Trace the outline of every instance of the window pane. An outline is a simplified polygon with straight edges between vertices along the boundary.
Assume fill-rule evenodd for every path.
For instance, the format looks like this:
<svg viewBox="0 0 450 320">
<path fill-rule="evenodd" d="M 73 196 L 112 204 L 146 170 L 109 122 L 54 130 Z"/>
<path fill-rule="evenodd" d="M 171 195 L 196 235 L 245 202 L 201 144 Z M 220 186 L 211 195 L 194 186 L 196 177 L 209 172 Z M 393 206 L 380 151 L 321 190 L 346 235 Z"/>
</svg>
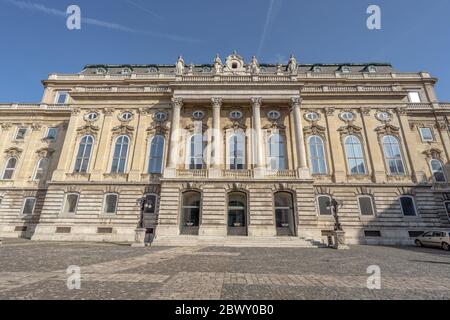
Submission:
<svg viewBox="0 0 450 320">
<path fill-rule="evenodd" d="M 106 196 L 105 203 L 105 212 L 108 213 L 116 213 L 116 211 L 118 196 L 115 194 L 109 194 Z"/>
<path fill-rule="evenodd" d="M 47 137 L 45 138 L 53 140 L 57 138 L 56 137 L 57 129 L 55 128 L 49 128 L 47 133 Z"/>
<path fill-rule="evenodd" d="M 319 209 L 319 214 L 322 215 L 331 215 L 331 208 L 329 208 L 330 202 L 330 197 L 328 196 L 320 196 L 318 197 Z"/>
<path fill-rule="evenodd" d="M 426 141 L 434 140 L 433 139 L 432 133 L 430 128 L 420 128 L 421 135 L 423 140 Z"/>
<path fill-rule="evenodd" d="M 22 213 L 25 214 L 33 214 L 35 204 L 36 200 L 35 198 L 26 198 L 25 201 Z"/>
<path fill-rule="evenodd" d="M 62 104 L 66 103 L 67 97 L 67 93 L 65 92 L 58 92 L 57 95 L 57 104 Z"/>
<path fill-rule="evenodd" d="M 408 93 L 409 101 L 412 103 L 420 103 L 421 101 L 420 97 L 419 92 L 410 92 Z"/>
<path fill-rule="evenodd" d="M 360 210 L 361 215 L 373 215 L 374 213 L 373 207 L 372 205 L 372 201 L 371 197 L 360 197 L 358 198 Z"/>
<path fill-rule="evenodd" d="M 77 205 L 78 199 L 78 195 L 76 194 L 68 194 L 66 197 L 65 209 L 64 212 L 67 213 L 75 213 Z"/>
<path fill-rule="evenodd" d="M 406 216 L 415 216 L 416 214 L 415 208 L 414 206 L 413 199 L 410 197 L 401 197 L 400 200 L 401 205 L 403 213 Z"/>
</svg>

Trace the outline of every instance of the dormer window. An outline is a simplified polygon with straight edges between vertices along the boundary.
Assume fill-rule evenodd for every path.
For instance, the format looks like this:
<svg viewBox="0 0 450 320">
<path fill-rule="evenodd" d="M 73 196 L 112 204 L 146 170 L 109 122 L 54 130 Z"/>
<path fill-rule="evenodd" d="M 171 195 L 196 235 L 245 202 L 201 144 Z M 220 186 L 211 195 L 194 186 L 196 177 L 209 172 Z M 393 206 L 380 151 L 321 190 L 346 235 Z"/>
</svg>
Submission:
<svg viewBox="0 0 450 320">
<path fill-rule="evenodd" d="M 375 73 L 377 72 L 377 68 L 374 66 L 368 66 L 367 70 L 368 70 L 369 73 Z"/>
<path fill-rule="evenodd" d="M 343 73 L 347 73 L 345 74 L 350 73 L 350 68 L 348 66 L 344 66 L 341 68 L 341 72 Z"/>
</svg>

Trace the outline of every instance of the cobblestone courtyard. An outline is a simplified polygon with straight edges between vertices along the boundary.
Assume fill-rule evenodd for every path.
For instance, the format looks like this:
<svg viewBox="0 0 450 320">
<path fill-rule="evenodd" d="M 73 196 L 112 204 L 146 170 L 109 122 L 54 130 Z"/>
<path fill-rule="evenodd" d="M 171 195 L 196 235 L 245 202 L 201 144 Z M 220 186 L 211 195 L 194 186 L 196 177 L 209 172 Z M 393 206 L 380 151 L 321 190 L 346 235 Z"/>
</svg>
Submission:
<svg viewBox="0 0 450 320">
<path fill-rule="evenodd" d="M 132 248 L 128 246 L 110 244 L 56 243 L 34 242 L 22 240 L 4 240 L 0 250 L 0 299 L 240 299 L 450 299 L 450 253 L 437 249 L 402 247 L 351 246 L 351 250 L 337 251 L 332 249 L 286 248 L 173 247 Z M 378 265 L 381 270 L 381 290 L 367 290 L 367 268 L 371 265 Z M 73 265 L 79 266 L 81 271 L 81 289 L 68 290 L 66 269 Z"/>
</svg>

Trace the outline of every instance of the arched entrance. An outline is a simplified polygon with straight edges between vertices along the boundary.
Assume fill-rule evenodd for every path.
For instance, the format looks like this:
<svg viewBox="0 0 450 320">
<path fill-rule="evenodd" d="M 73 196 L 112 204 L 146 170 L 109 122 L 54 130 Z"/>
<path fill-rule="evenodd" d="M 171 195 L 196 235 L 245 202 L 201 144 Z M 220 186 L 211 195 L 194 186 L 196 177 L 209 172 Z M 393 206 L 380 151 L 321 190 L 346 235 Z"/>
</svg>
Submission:
<svg viewBox="0 0 450 320">
<path fill-rule="evenodd" d="M 200 192 L 194 191 L 187 191 L 182 194 L 182 203 L 180 225 L 180 235 L 198 235 L 200 219 L 201 197 Z"/>
<path fill-rule="evenodd" d="M 228 221 L 227 223 L 228 227 L 227 234 L 230 235 L 234 235 L 247 236 L 247 197 L 245 193 L 241 192 L 232 192 L 228 194 L 228 208 L 227 217 Z"/>
<path fill-rule="evenodd" d="M 293 197 L 291 193 L 287 192 L 278 192 L 274 194 L 274 202 L 275 206 L 274 208 L 275 212 L 276 230 L 278 236 L 296 236 L 296 222 L 294 214 Z"/>
</svg>

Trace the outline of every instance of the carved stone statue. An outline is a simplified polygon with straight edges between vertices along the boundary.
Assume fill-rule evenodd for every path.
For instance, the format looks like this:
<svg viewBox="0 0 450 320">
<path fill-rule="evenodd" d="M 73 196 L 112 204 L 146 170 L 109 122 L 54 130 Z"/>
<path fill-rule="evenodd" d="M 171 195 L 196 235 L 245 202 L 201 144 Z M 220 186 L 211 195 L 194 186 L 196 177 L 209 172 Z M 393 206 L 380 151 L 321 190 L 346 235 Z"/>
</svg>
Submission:
<svg viewBox="0 0 450 320">
<path fill-rule="evenodd" d="M 288 66 L 288 71 L 292 74 L 296 74 L 298 70 L 298 67 L 297 62 L 294 56 L 295 55 L 291 55 L 289 59 Z"/>
<path fill-rule="evenodd" d="M 183 75 L 185 67 L 185 63 L 182 57 L 183 56 L 179 56 L 176 65 L 176 75 Z"/>
<path fill-rule="evenodd" d="M 254 74 L 258 74 L 260 70 L 259 67 L 258 62 L 256 56 L 253 56 L 251 61 L 250 68 L 250 72 Z"/>
<path fill-rule="evenodd" d="M 219 56 L 219 54 L 217 54 L 214 60 L 214 70 L 216 74 L 218 74 L 222 72 L 222 66 L 223 68 L 222 62 Z"/>
</svg>

